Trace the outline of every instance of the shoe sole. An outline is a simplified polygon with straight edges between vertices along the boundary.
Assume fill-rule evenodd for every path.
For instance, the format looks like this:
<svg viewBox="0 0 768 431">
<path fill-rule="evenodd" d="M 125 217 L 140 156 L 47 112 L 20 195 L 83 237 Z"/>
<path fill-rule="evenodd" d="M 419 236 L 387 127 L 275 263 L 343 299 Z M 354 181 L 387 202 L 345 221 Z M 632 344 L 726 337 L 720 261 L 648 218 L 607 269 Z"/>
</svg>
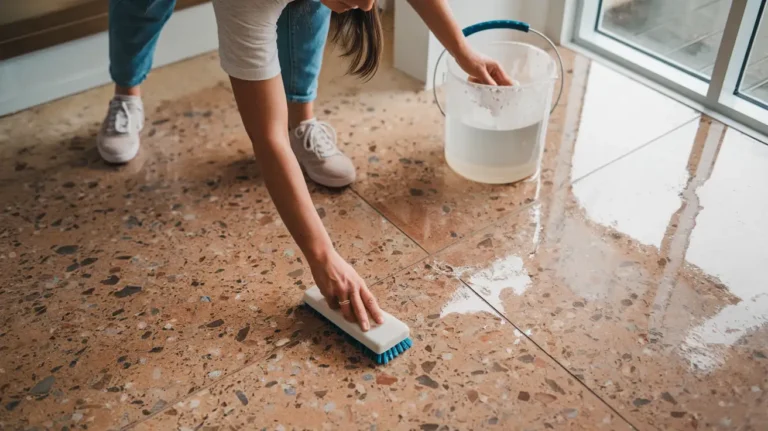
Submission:
<svg viewBox="0 0 768 431">
<path fill-rule="evenodd" d="M 131 151 L 119 154 L 108 153 L 102 150 L 100 143 L 97 143 L 97 149 L 102 159 L 106 162 L 112 164 L 124 164 L 129 162 L 134 159 L 137 155 L 139 150 L 140 145 L 136 145 Z"/>
<path fill-rule="evenodd" d="M 300 164 L 302 171 L 314 182 L 323 186 L 331 188 L 343 188 L 351 185 L 355 180 L 354 176 L 350 181 L 350 179 L 340 178 L 333 178 L 331 179 L 319 177 L 314 175 L 310 172 L 302 165 Z"/>
</svg>

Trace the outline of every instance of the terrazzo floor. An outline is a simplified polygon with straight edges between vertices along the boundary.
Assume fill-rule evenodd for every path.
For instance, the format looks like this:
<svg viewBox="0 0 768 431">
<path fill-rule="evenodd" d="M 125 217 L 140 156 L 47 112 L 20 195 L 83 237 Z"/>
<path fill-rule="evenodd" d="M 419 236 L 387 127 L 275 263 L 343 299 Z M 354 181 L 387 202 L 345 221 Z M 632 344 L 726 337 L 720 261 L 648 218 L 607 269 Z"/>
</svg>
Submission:
<svg viewBox="0 0 768 431">
<path fill-rule="evenodd" d="M 216 54 L 208 54 L 154 71 L 143 88 L 147 121 L 138 158 L 122 168 L 101 163 L 93 144 L 111 89 L 99 88 L 0 119 L 0 430 L 113 430 L 388 429 L 768 430 L 768 280 L 762 271 L 768 262 L 768 146 L 590 60 L 566 51 L 565 94 L 549 123 L 541 172 L 535 179 L 503 187 L 470 183 L 449 170 L 443 158 L 443 121 L 428 92 L 393 67 L 389 50 L 381 71 L 368 85 L 342 75 L 344 65 L 329 52 L 321 79 L 317 113 L 336 127 L 342 148 L 355 161 L 359 180 L 350 188 L 338 191 L 310 185 L 316 208 L 340 252 L 356 267 L 386 309 L 411 326 L 415 347 L 385 367 L 375 366 L 333 329 L 299 304 L 303 290 L 312 285 L 311 274 L 269 199 Z"/>
</svg>

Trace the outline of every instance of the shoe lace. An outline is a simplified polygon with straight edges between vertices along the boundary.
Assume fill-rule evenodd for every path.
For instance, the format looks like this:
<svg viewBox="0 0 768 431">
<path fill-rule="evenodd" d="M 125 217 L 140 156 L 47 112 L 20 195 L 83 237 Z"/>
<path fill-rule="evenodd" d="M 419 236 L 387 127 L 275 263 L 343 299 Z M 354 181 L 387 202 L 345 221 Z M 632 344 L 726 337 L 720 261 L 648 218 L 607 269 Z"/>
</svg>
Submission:
<svg viewBox="0 0 768 431">
<path fill-rule="evenodd" d="M 110 100 L 107 117 L 106 126 L 106 131 L 110 134 L 125 134 L 130 132 L 133 127 L 137 127 L 139 125 L 134 125 L 128 106 L 128 102 L 117 99 Z M 141 107 L 134 105 L 135 108 L 141 111 Z"/>
<path fill-rule="evenodd" d="M 303 145 L 306 150 L 314 152 L 318 158 L 324 159 L 339 154 L 339 151 L 336 145 L 337 136 L 335 131 L 329 123 L 321 121 L 316 121 L 304 124 L 299 127 L 296 132 L 298 136 L 303 138 Z"/>
</svg>

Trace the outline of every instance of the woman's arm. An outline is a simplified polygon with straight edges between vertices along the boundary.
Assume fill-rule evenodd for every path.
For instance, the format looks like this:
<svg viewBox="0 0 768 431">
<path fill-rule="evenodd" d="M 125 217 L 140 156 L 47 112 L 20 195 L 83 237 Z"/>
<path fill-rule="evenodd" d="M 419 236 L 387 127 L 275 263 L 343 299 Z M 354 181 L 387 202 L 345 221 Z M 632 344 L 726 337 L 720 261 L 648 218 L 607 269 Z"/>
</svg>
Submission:
<svg viewBox="0 0 768 431">
<path fill-rule="evenodd" d="M 468 44 L 458 24 L 454 18 L 447 0 L 408 0 L 410 4 L 446 49 L 456 60 L 459 65 L 475 80 L 488 85 L 512 85 L 511 79 L 497 62 L 474 51 Z"/>
<path fill-rule="evenodd" d="M 290 148 L 288 136 L 287 104 L 281 77 L 262 81 L 246 81 L 230 77 L 236 101 L 246 130 L 252 142 L 257 162 L 264 178 L 266 186 L 281 217 L 309 264 L 316 283 L 332 308 L 339 308 L 339 302 L 350 301 L 340 307 L 347 320 L 358 321 L 365 331 L 369 328 L 366 308 L 376 323 L 382 323 L 382 315 L 374 297 L 356 271 L 338 255 L 314 207 L 298 162 Z"/>
</svg>

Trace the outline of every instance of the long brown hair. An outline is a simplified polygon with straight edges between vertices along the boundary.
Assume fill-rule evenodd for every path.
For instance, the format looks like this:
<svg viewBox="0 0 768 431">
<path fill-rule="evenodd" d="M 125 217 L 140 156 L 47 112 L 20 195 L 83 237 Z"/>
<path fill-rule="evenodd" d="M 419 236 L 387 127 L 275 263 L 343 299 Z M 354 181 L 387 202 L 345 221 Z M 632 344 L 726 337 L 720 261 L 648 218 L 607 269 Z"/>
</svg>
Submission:
<svg viewBox="0 0 768 431">
<path fill-rule="evenodd" d="M 333 36 L 332 41 L 343 49 L 342 56 L 351 59 L 348 68 L 348 73 L 368 80 L 375 74 L 379 66 L 383 47 L 383 32 L 378 7 L 375 3 L 369 12 L 358 9 L 353 9 L 343 13 L 332 13 Z"/>
</svg>

